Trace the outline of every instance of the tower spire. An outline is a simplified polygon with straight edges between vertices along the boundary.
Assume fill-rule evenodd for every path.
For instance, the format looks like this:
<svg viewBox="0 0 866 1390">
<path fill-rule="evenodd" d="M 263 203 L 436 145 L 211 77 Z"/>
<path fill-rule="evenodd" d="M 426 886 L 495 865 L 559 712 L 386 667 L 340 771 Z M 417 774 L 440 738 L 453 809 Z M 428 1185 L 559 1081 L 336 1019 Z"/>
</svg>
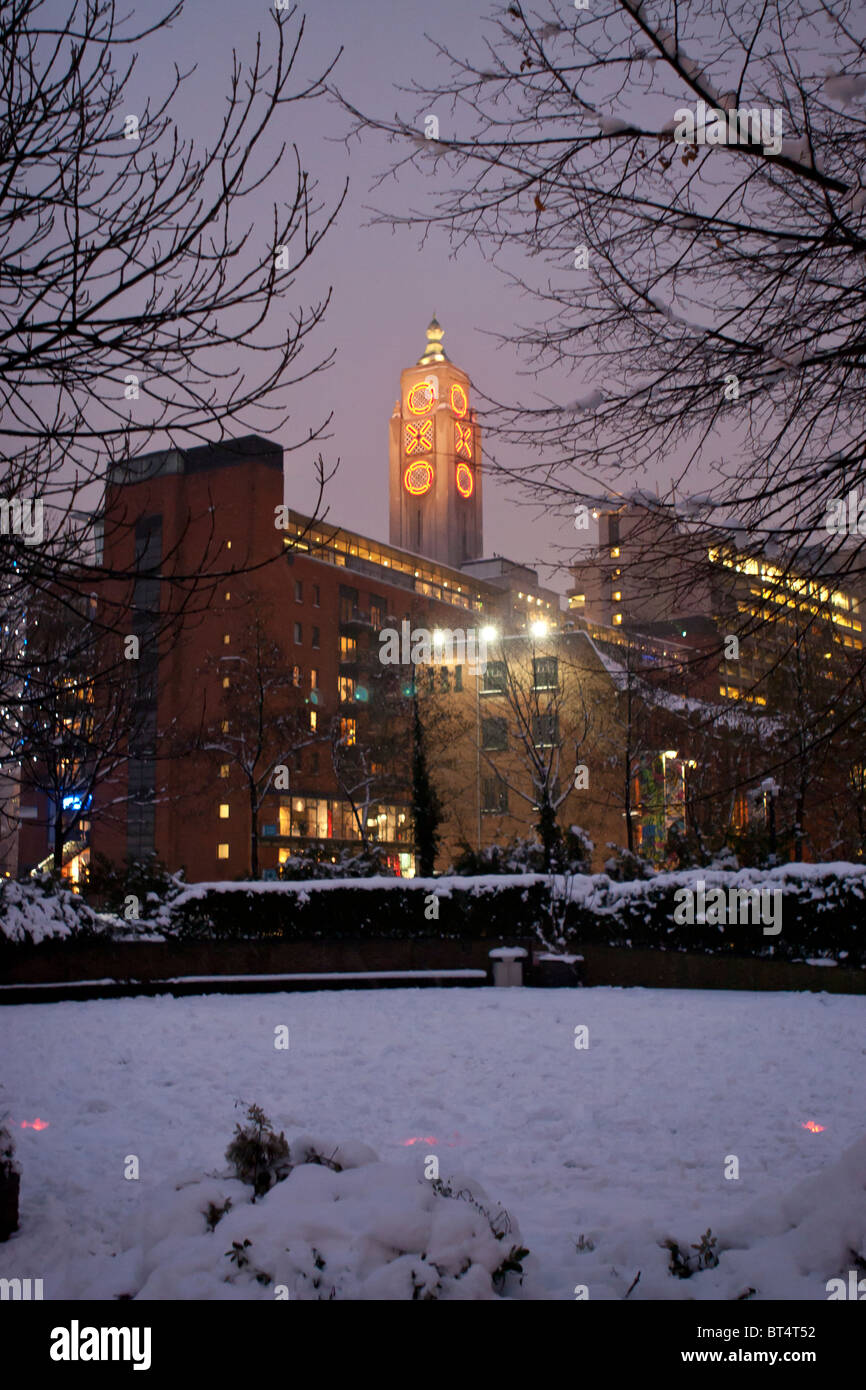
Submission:
<svg viewBox="0 0 866 1390">
<path fill-rule="evenodd" d="M 418 360 L 417 365 L 426 366 L 436 363 L 446 362 L 449 360 L 444 349 L 444 332 L 434 313 L 433 317 L 426 331 L 427 340 L 423 354 Z"/>
</svg>

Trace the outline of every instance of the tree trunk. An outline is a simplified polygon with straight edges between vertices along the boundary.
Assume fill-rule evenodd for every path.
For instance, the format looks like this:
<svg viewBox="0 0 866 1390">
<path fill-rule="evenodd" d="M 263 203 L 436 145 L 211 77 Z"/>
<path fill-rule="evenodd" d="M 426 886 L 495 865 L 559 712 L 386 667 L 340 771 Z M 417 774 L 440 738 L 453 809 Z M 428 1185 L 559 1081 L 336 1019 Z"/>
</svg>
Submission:
<svg viewBox="0 0 866 1390">
<path fill-rule="evenodd" d="M 54 829 L 53 865 L 54 873 L 61 875 L 63 864 L 63 844 L 64 844 L 62 807 L 58 805 L 54 820 Z"/>
<path fill-rule="evenodd" d="M 256 798 L 254 788 L 250 787 L 250 871 L 252 879 L 257 880 L 259 876 L 258 835 Z"/>
</svg>

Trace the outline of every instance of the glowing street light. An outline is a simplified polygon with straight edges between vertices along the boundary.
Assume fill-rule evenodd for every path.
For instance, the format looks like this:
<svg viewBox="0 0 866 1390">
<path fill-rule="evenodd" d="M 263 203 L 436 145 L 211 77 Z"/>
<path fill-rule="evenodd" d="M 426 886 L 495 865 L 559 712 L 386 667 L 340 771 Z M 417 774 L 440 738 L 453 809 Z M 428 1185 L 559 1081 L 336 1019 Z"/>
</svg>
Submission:
<svg viewBox="0 0 866 1390">
<path fill-rule="evenodd" d="M 548 626 L 545 620 L 537 620 L 530 625 L 530 631 L 533 637 L 539 638 L 547 636 Z"/>
</svg>

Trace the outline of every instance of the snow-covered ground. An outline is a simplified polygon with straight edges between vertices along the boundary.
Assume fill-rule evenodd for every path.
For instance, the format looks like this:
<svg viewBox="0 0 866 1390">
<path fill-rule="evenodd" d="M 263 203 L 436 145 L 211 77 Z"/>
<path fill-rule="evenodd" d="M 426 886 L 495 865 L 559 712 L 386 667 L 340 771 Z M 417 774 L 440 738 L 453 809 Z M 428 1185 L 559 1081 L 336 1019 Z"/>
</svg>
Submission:
<svg viewBox="0 0 866 1390">
<path fill-rule="evenodd" d="M 640 1270 L 631 1298 L 735 1298 L 752 1286 L 757 1298 L 826 1298 L 826 1281 L 853 1268 L 852 1248 L 866 1256 L 866 1140 L 866 998 L 835 995 L 601 989 L 581 990 L 402 990 L 141 999 L 10 1007 L 0 1011 L 0 1113 L 15 1135 L 22 1172 L 22 1230 L 0 1249 L 0 1276 L 43 1278 L 46 1298 L 110 1297 L 145 1289 L 145 1297 L 274 1297 L 273 1289 L 247 1279 L 226 1285 L 227 1251 L 246 1221 L 256 1256 L 281 1221 L 299 1223 L 285 1211 L 297 1172 L 252 1208 L 240 1198 L 213 1235 L 204 1230 L 199 1193 L 227 1189 L 224 1177 L 212 1177 L 185 1202 L 183 1185 L 226 1172 L 225 1148 L 243 1112 L 234 1102 L 258 1103 L 290 1140 L 304 1133 L 371 1147 L 387 1165 L 396 1165 L 394 1204 L 423 1176 L 426 1155 L 437 1154 L 442 1176 L 466 1174 L 511 1212 L 530 1251 L 523 1296 L 569 1300 L 585 1284 L 591 1299 L 622 1299 Z M 686 1279 L 672 1277 L 661 1241 L 671 1237 L 685 1250 L 709 1228 L 719 1240 L 720 1264 Z M 308 1215 L 340 1198 L 336 1178 L 351 1185 L 356 1176 L 306 1168 L 296 1191 Z M 139 1181 L 123 1179 L 131 1154 L 140 1160 Z M 288 1051 L 273 1045 L 280 1024 L 290 1028 Z M 575 1048 L 575 1029 L 588 1027 L 588 1047 Z M 739 1161 L 739 1179 L 724 1177 L 732 1155 Z M 392 1234 L 393 1258 L 402 1246 L 400 1230 Z"/>
</svg>

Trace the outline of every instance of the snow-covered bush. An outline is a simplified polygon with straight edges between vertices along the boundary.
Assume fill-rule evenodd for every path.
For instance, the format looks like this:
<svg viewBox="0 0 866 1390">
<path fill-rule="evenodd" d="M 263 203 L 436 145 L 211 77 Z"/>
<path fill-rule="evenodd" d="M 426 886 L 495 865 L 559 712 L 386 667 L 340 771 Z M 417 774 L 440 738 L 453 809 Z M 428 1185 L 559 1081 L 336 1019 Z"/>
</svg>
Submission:
<svg viewBox="0 0 866 1390">
<path fill-rule="evenodd" d="M 378 878 L 294 882 L 222 883 L 188 885 L 171 907 L 170 934 L 184 939 L 236 939 L 275 938 L 294 940 L 357 938 L 404 939 L 423 937 L 508 940 L 532 935 L 534 925 L 544 917 L 545 882 L 530 875 L 511 880 L 447 878 L 427 879 Z M 437 899 L 438 909 L 435 918 L 427 910 L 431 895 Z"/>
<path fill-rule="evenodd" d="M 254 1104 L 248 1107 L 246 1125 L 236 1125 L 235 1134 L 226 1151 L 226 1157 L 239 1180 L 253 1187 L 255 1196 L 262 1195 L 289 1172 L 289 1149 L 283 1131 L 278 1136 L 274 1131 L 270 1120 L 259 1107 Z"/>
<path fill-rule="evenodd" d="M 538 839 L 517 838 L 509 844 L 501 846 L 490 846 L 477 850 L 464 842 L 451 872 L 462 876 L 490 874 L 507 875 L 545 872 L 545 855 L 543 846 Z M 590 872 L 594 843 L 582 828 L 573 825 L 562 835 L 552 851 L 551 868 L 555 873 L 578 872 Z"/>
<path fill-rule="evenodd" d="M 76 939 L 105 934 L 110 924 L 90 908 L 81 898 L 48 876 L 23 882 L 0 881 L 0 942 L 27 944 L 36 944 L 49 939 L 60 938 Z"/>
<path fill-rule="evenodd" d="M 427 1180 L 407 1166 L 382 1163 L 374 1151 L 360 1142 L 342 1143 L 306 1135 L 293 1141 L 278 1180 L 254 1201 L 250 1186 L 230 1177 L 196 1180 L 154 1197 L 141 1227 L 144 1244 L 121 1255 L 113 1269 L 114 1294 L 146 1299 L 435 1300 L 489 1300 L 518 1291 L 528 1253 L 509 1214 L 489 1201 L 483 1189 L 469 1179 Z"/>
<path fill-rule="evenodd" d="M 121 866 L 98 853 L 89 866 L 83 888 L 84 898 L 98 908 L 116 916 L 120 925 L 118 930 L 126 934 L 135 934 L 136 930 L 159 931 L 168 924 L 172 903 L 184 887 L 183 872 L 171 873 L 154 854 L 140 860 L 126 859 Z"/>
<path fill-rule="evenodd" d="M 613 851 L 612 855 L 605 863 L 605 872 L 614 882 L 641 881 L 651 878 L 655 871 L 653 865 L 626 847 L 617 846 L 614 842 L 609 842 L 607 848 Z"/>
<path fill-rule="evenodd" d="M 376 846 L 356 851 L 343 849 L 334 859 L 325 846 L 314 845 L 305 848 L 302 852 L 285 860 L 280 867 L 280 879 L 292 881 L 345 878 L 367 878 L 377 876 L 394 876 L 386 861 L 384 853 Z"/>
</svg>

